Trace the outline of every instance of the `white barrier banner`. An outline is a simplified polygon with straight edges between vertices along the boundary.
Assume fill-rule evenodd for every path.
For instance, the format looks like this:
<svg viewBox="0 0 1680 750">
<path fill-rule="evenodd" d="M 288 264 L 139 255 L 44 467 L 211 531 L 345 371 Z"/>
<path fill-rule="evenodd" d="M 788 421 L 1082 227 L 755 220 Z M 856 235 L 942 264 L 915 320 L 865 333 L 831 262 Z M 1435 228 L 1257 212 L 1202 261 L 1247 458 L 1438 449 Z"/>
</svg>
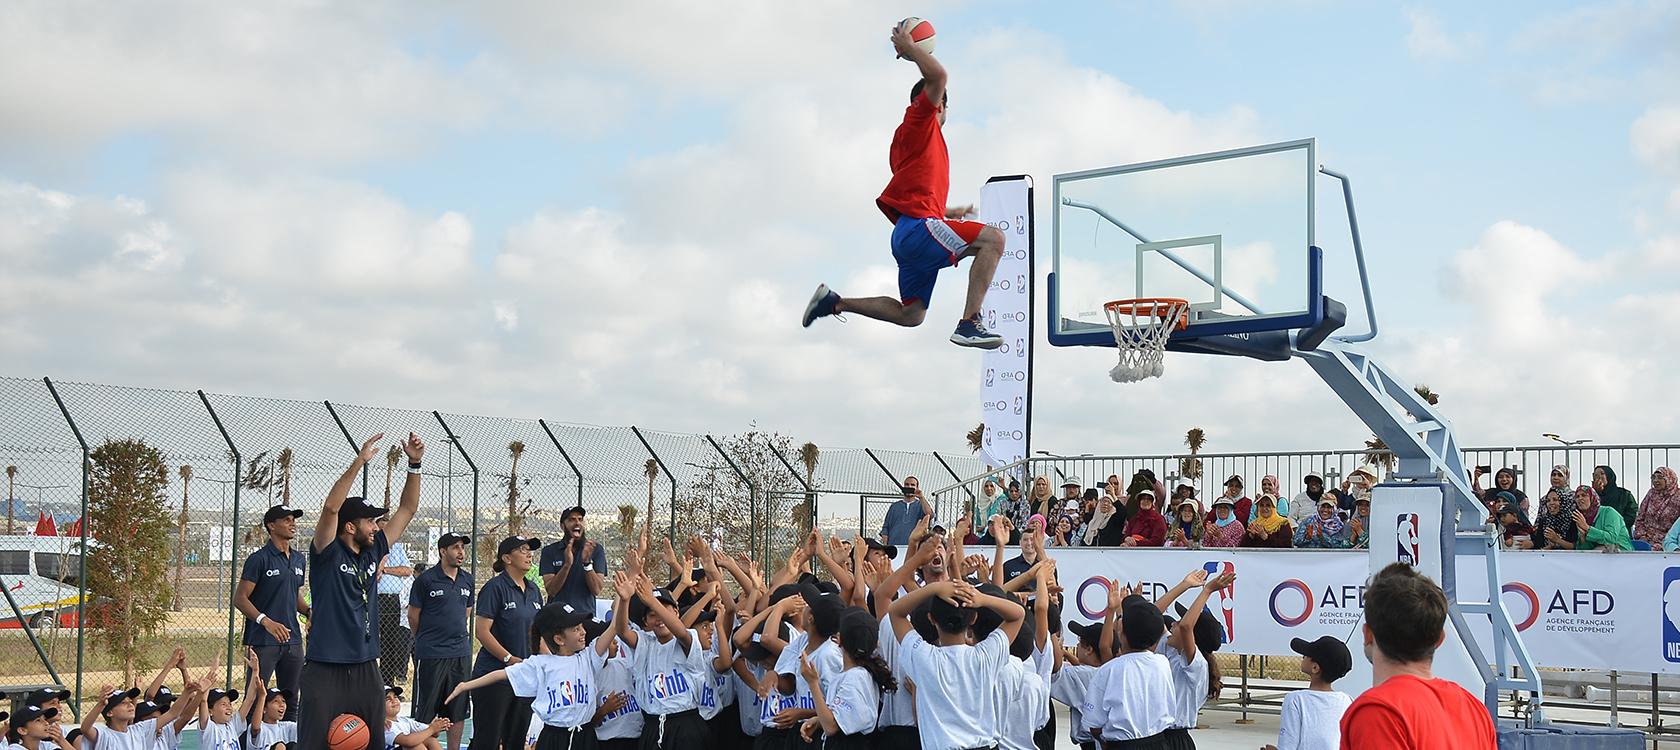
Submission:
<svg viewBox="0 0 1680 750">
<path fill-rule="evenodd" d="M 1143 585 L 1145 597 L 1159 597 L 1194 569 L 1235 571 L 1238 580 L 1231 590 L 1215 593 L 1208 605 L 1226 627 L 1229 653 L 1288 655 L 1291 638 L 1313 639 L 1326 634 L 1348 641 L 1357 658 L 1365 584 L 1370 556 L 1364 551 L 1277 550 L 1075 549 L 1053 550 L 1065 596 L 1064 621 L 1100 621 L 1105 607 L 1107 580 Z M 1538 666 L 1680 673 L 1680 555 L 1565 552 L 1512 552 L 1501 555 L 1503 602 Z M 1457 560 L 1459 595 L 1463 602 L 1486 596 L 1486 572 L 1479 556 Z M 1471 631 L 1484 648 L 1491 644 L 1486 618 L 1467 616 Z M 968 553 L 992 555 L 991 548 L 971 547 Z M 1193 590 L 1177 601 L 1187 606 L 1195 595 Z"/>
<path fill-rule="evenodd" d="M 1003 231 L 1006 246 L 981 310 L 986 328 L 1005 338 L 1002 347 L 982 353 L 982 412 L 983 418 L 982 459 L 988 466 L 1001 466 L 1026 458 L 1027 443 L 1031 332 L 1030 256 L 1032 187 L 1030 177 L 994 178 L 981 188 L 979 214 L 980 220 Z"/>
</svg>

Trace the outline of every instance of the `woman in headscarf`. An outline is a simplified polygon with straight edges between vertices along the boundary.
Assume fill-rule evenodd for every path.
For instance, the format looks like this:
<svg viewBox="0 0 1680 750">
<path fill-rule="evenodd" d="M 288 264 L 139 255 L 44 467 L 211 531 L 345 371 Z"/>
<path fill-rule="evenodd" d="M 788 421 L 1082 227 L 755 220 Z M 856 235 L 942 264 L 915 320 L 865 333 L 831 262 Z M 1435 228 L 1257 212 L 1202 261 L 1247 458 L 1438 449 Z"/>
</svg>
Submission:
<svg viewBox="0 0 1680 750">
<path fill-rule="evenodd" d="M 1293 536 L 1294 546 L 1298 548 L 1340 549 L 1350 547 L 1350 541 L 1347 537 L 1347 529 L 1338 512 L 1335 501 L 1327 496 L 1320 499 L 1318 512 L 1308 519 L 1297 528 Z"/>
<path fill-rule="evenodd" d="M 1541 501 L 1541 512 L 1534 524 L 1533 548 L 1542 550 L 1559 549 L 1572 549 L 1577 535 L 1573 517 L 1575 511 L 1574 494 L 1572 490 L 1569 494 L 1569 499 L 1566 503 L 1555 490 L 1545 494 Z"/>
<path fill-rule="evenodd" d="M 1576 509 L 1573 515 L 1573 521 L 1577 534 L 1577 542 L 1564 547 L 1579 550 L 1607 549 L 1632 550 L 1630 537 L 1619 513 L 1602 505 L 1599 495 L 1592 487 L 1583 485 L 1575 489 Z"/>
<path fill-rule="evenodd" d="M 1233 504 L 1233 511 L 1237 519 L 1246 526 L 1251 519 L 1252 501 L 1243 494 L 1244 484 L 1241 475 L 1233 475 L 1226 480 L 1221 498 L 1229 498 Z M 1211 513 L 1206 520 L 1210 524 L 1216 520 Z"/>
<path fill-rule="evenodd" d="M 1513 493 L 1501 490 L 1495 492 L 1494 499 L 1495 517 L 1502 530 L 1502 538 L 1504 549 L 1533 549 L 1532 537 L 1534 529 Z"/>
<path fill-rule="evenodd" d="M 1638 508 L 1637 503 L 1631 491 L 1617 485 L 1617 475 L 1609 465 L 1599 465 L 1594 468 L 1591 485 L 1600 498 L 1602 504 L 1617 511 L 1622 517 L 1626 528 L 1631 529 L 1637 520 Z"/>
<path fill-rule="evenodd" d="M 1162 547 L 1166 541 L 1167 523 L 1163 515 L 1155 510 L 1155 498 L 1153 490 L 1141 490 L 1136 497 L 1139 508 L 1138 513 L 1127 521 L 1122 545 L 1128 547 Z"/>
<path fill-rule="evenodd" d="M 1680 480 L 1672 468 L 1660 467 L 1654 471 L 1651 477 L 1651 488 L 1640 505 L 1637 518 L 1633 528 L 1633 538 L 1646 541 L 1655 549 L 1663 549 L 1666 535 L 1680 517 Z"/>
<path fill-rule="evenodd" d="M 1064 514 L 1057 519 L 1047 546 L 1052 547 L 1067 547 L 1074 546 L 1075 530 L 1074 517 Z"/>
<path fill-rule="evenodd" d="M 1254 520 L 1250 523 L 1242 546 L 1248 547 L 1288 548 L 1292 546 L 1292 529 L 1288 518 L 1277 514 L 1274 498 L 1264 495 L 1254 502 L 1256 513 Z"/>
<path fill-rule="evenodd" d="M 1033 481 L 1031 493 L 1028 499 L 1029 512 L 1049 518 L 1053 517 L 1057 509 L 1057 504 L 1048 477 L 1044 475 L 1038 475 Z"/>
<path fill-rule="evenodd" d="M 1289 502 L 1281 491 L 1278 478 L 1274 475 L 1268 474 L 1262 477 L 1261 484 L 1261 494 L 1273 496 L 1276 500 L 1277 510 L 1280 515 L 1291 516 L 1291 507 Z"/>
<path fill-rule="evenodd" d="M 1194 549 L 1199 549 L 1204 535 L 1204 523 L 1196 502 L 1190 498 L 1179 502 L 1177 509 L 1169 525 L 1167 546 Z"/>
<path fill-rule="evenodd" d="M 1202 544 L 1204 548 L 1215 547 L 1231 548 L 1240 546 L 1246 534 L 1246 526 L 1235 516 L 1234 501 L 1229 497 L 1221 496 L 1213 502 L 1212 520 L 1205 523 Z"/>
<path fill-rule="evenodd" d="M 1343 480 L 1340 489 L 1334 492 L 1339 510 L 1353 513 L 1355 501 L 1361 498 L 1369 500 L 1374 486 L 1379 480 L 1378 471 L 1374 465 L 1364 465 L 1350 473 L 1347 478 Z"/>
<path fill-rule="evenodd" d="M 1119 513 L 1113 496 L 1105 493 L 1098 498 L 1096 510 L 1091 519 L 1086 525 L 1082 539 L 1083 545 L 1091 547 L 1110 546 L 1118 546 L 1124 538 L 1125 515 Z"/>
<path fill-rule="evenodd" d="M 1355 549 L 1368 549 L 1369 543 L 1370 517 L 1370 499 L 1356 499 L 1354 512 L 1346 524 L 1346 531 L 1351 547 Z"/>
<path fill-rule="evenodd" d="M 1007 516 L 1016 530 L 1025 529 L 1032 512 L 1030 505 L 1024 496 L 1020 484 L 1012 479 L 1009 484 L 1007 491 L 1007 500 L 1000 514 Z"/>
<path fill-rule="evenodd" d="M 1576 502 L 1575 491 L 1572 487 L 1569 468 L 1564 464 L 1554 465 L 1549 474 L 1550 487 L 1548 492 L 1557 495 L 1562 503 L 1573 506 Z"/>
<path fill-rule="evenodd" d="M 1491 508 L 1497 508 L 1494 498 L 1495 494 L 1501 491 L 1508 492 L 1517 498 L 1519 506 L 1525 515 L 1532 512 L 1528 496 L 1517 485 L 1517 476 L 1515 470 L 1511 468 L 1506 467 L 1496 470 L 1493 486 L 1484 490 L 1480 484 L 1480 478 L 1484 475 L 1478 468 L 1472 476 L 1472 489 L 1476 492 L 1483 502 Z"/>
<path fill-rule="evenodd" d="M 983 514 L 976 517 L 988 519 L 1002 511 L 1002 506 L 1007 500 L 1007 495 L 995 477 L 989 476 L 983 481 L 981 494 L 977 501 L 977 505 L 983 510 Z"/>
<path fill-rule="evenodd" d="M 1312 517 L 1316 512 L 1320 499 L 1325 496 L 1325 489 L 1323 477 L 1315 473 L 1309 473 L 1303 477 L 1304 490 L 1296 495 L 1288 504 L 1288 509 L 1285 514 L 1289 516 L 1293 525 L 1298 527 Z"/>
</svg>

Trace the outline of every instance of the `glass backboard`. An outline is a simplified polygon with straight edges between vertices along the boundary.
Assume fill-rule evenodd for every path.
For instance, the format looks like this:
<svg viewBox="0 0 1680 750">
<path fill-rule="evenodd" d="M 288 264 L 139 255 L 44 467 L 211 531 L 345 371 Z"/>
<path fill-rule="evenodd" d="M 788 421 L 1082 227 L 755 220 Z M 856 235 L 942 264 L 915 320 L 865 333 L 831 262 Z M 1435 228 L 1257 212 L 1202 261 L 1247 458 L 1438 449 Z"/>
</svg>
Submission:
<svg viewBox="0 0 1680 750">
<path fill-rule="evenodd" d="M 1317 166 L 1312 139 L 1059 175 L 1054 178 L 1055 220 L 1054 224 L 1050 340 L 1055 345 L 1113 345 L 1103 305 L 1110 300 L 1149 297 L 1177 297 L 1191 301 L 1190 327 L 1176 338 L 1293 330 L 1315 324 L 1322 313 L 1319 256 L 1314 248 L 1313 187 Z"/>
</svg>

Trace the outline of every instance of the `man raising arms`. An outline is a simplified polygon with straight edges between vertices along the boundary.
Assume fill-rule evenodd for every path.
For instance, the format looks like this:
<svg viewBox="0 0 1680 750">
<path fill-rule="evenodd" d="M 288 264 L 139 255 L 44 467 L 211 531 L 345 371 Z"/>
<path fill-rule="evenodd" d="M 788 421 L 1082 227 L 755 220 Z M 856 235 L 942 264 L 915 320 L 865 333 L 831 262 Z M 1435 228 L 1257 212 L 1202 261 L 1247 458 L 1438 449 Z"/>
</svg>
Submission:
<svg viewBox="0 0 1680 750">
<path fill-rule="evenodd" d="M 949 155 L 941 129 L 946 117 L 947 70 L 929 53 L 914 45 L 909 29 L 902 23 L 892 32 L 892 41 L 900 57 L 915 62 L 923 77 L 911 89 L 911 103 L 894 135 L 888 156 L 893 175 L 876 204 L 894 225 L 891 246 L 899 271 L 899 299 L 884 296 L 847 299 L 819 284 L 804 313 L 802 324 L 808 328 L 815 319 L 847 311 L 908 327 L 918 326 L 923 322 L 939 270 L 972 256 L 964 313 L 949 340 L 958 345 L 986 349 L 997 349 L 1004 340 L 983 327 L 979 312 L 1004 248 L 1003 232 L 979 222 L 962 220 L 973 213 L 973 206 L 948 207 Z"/>
</svg>

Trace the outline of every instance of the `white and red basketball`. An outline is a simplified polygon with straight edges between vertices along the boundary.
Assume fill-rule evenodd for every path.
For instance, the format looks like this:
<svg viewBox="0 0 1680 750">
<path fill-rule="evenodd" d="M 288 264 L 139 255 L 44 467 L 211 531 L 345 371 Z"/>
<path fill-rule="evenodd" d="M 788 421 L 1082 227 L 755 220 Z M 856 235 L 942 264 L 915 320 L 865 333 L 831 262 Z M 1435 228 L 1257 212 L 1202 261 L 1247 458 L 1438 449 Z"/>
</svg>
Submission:
<svg viewBox="0 0 1680 750">
<path fill-rule="evenodd" d="M 925 52 L 931 54 L 935 47 L 935 31 L 932 25 L 928 20 L 917 17 L 907 17 L 901 21 L 900 28 L 907 29 L 915 46 Z"/>
</svg>

